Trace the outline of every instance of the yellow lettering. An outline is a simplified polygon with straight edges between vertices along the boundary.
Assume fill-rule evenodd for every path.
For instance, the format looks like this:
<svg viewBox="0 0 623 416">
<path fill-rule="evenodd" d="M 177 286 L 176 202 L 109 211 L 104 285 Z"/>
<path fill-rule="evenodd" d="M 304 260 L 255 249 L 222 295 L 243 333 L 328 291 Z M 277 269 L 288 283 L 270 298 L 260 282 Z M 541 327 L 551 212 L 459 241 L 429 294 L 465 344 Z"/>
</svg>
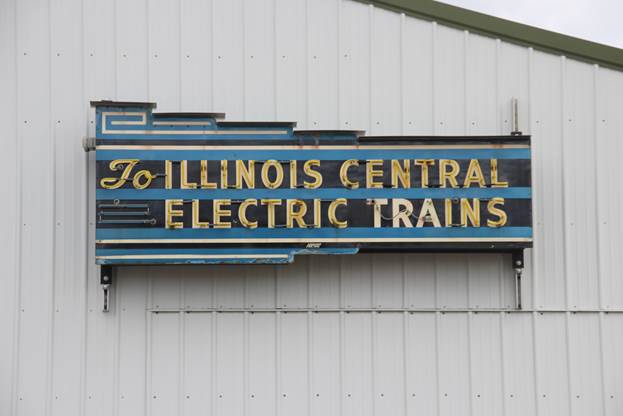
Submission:
<svg viewBox="0 0 623 416">
<path fill-rule="evenodd" d="M 188 161 L 186 160 L 182 160 L 180 166 L 180 189 L 196 189 L 198 185 L 196 184 L 198 183 L 190 182 L 188 180 Z"/>
<path fill-rule="evenodd" d="M 328 216 L 330 223 L 334 226 L 338 228 L 347 228 L 347 221 L 345 220 L 342 221 L 337 219 L 336 214 L 336 209 L 340 206 L 347 206 L 347 200 L 344 198 L 338 198 L 330 203 L 328 210 Z"/>
<path fill-rule="evenodd" d="M 169 160 L 165 160 L 165 189 L 172 189 L 172 162 Z"/>
<path fill-rule="evenodd" d="M 461 198 L 460 202 L 461 204 L 460 210 L 461 220 L 461 226 L 466 227 L 468 226 L 468 219 L 474 227 L 480 227 L 480 200 L 477 198 L 473 198 L 471 206 L 468 198 Z"/>
<path fill-rule="evenodd" d="M 432 199 L 426 198 L 423 203 L 422 207 L 418 216 L 418 220 L 416 226 L 417 227 L 423 227 L 425 222 L 431 222 L 434 227 L 441 227 L 441 224 L 435 208 Z"/>
<path fill-rule="evenodd" d="M 220 177 L 221 175 L 221 189 L 226 189 L 229 187 L 228 184 L 228 160 L 221 160 Z"/>
<path fill-rule="evenodd" d="M 445 227 L 451 227 L 452 225 L 452 199 L 446 197 L 445 202 Z"/>
<path fill-rule="evenodd" d="M 133 181 L 133 185 L 135 189 L 143 189 L 148 188 L 155 176 L 153 176 L 149 170 L 139 170 L 134 176 Z M 141 178 L 145 178 L 145 182 L 141 182 Z"/>
<path fill-rule="evenodd" d="M 413 227 L 410 217 L 413 212 L 413 206 L 410 200 L 400 198 L 392 199 L 392 227 L 399 228 L 401 222 L 407 227 Z"/>
<path fill-rule="evenodd" d="M 381 226 L 382 213 L 381 212 L 381 207 L 387 205 L 389 200 L 385 199 L 373 199 L 372 201 L 373 205 L 373 209 L 374 215 L 373 214 L 374 224 L 374 228 L 380 228 Z"/>
<path fill-rule="evenodd" d="M 305 222 L 303 218 L 307 211 L 307 206 L 303 201 L 296 199 L 288 199 L 286 205 L 287 208 L 286 213 L 286 228 L 293 228 L 294 221 L 296 221 L 299 228 L 306 228 Z"/>
<path fill-rule="evenodd" d="M 267 160 L 263 165 L 261 171 L 262 182 L 266 188 L 271 189 L 275 189 L 279 187 L 282 183 L 284 174 L 282 165 L 278 161 L 274 160 Z M 271 182 L 269 175 L 269 171 L 270 167 L 274 169 L 276 174 L 275 180 Z"/>
<path fill-rule="evenodd" d="M 231 212 L 228 208 L 232 201 L 228 199 L 214 199 L 213 202 L 213 218 L 214 228 L 231 228 L 231 223 L 228 221 L 223 221 L 221 217 L 227 216 L 231 216 Z"/>
<path fill-rule="evenodd" d="M 215 189 L 217 188 L 217 184 L 213 182 L 209 182 L 208 177 L 208 161 L 206 160 L 201 160 L 200 163 L 200 185 L 202 189 Z"/>
<path fill-rule="evenodd" d="M 446 182 L 449 182 L 452 188 L 458 187 L 458 183 L 456 177 L 459 172 L 459 164 L 454 160 L 444 159 L 440 159 L 439 170 L 439 180 L 441 188 L 446 188 Z M 450 170 L 446 170 L 449 166 Z"/>
<path fill-rule="evenodd" d="M 314 204 L 314 224 L 313 224 L 315 228 L 320 228 L 321 226 L 321 200 L 319 199 L 315 199 L 313 200 Z"/>
<path fill-rule="evenodd" d="M 343 162 L 340 168 L 340 179 L 343 185 L 348 188 L 355 189 L 359 188 L 359 181 L 351 181 L 348 177 L 348 169 L 352 166 L 359 166 L 359 160 L 351 159 Z"/>
<path fill-rule="evenodd" d="M 249 220 L 246 215 L 246 211 L 249 206 L 257 206 L 257 200 L 253 199 L 246 199 L 240 204 L 238 213 L 238 217 L 241 223 L 245 228 L 249 228 L 253 229 L 258 227 L 258 222 Z"/>
<path fill-rule="evenodd" d="M 315 189 L 321 186 L 322 182 L 322 177 L 321 173 L 312 169 L 312 167 L 320 167 L 320 160 L 309 160 L 304 163 L 303 169 L 305 174 L 315 179 L 312 182 L 304 181 L 305 188 L 311 189 Z"/>
<path fill-rule="evenodd" d="M 503 207 L 505 201 L 504 198 L 496 197 L 490 199 L 487 205 L 487 209 L 489 213 L 498 217 L 498 220 L 487 220 L 487 226 L 492 227 L 500 227 L 504 226 L 507 222 L 507 214 L 501 209 L 496 207 L 496 205 L 502 205 Z"/>
<path fill-rule="evenodd" d="M 429 184 L 429 171 L 428 167 L 434 165 L 435 163 L 434 159 L 416 159 L 414 163 L 415 163 L 416 166 L 421 166 L 421 187 L 423 188 L 427 188 Z"/>
<path fill-rule="evenodd" d="M 465 188 L 469 188 L 473 182 L 479 185 L 479 187 L 485 187 L 486 185 L 485 179 L 481 168 L 479 163 L 477 159 L 471 159 L 467 171 L 463 187 Z"/>
<path fill-rule="evenodd" d="M 403 162 L 402 167 L 399 160 L 391 160 L 391 182 L 393 188 L 398 188 L 398 181 L 400 180 L 403 188 L 411 188 L 410 165 L 410 161 L 406 158 Z"/>
<path fill-rule="evenodd" d="M 281 200 L 277 199 L 262 199 L 261 201 L 261 205 L 266 206 L 267 206 L 267 219 L 268 225 L 267 223 L 268 228 L 274 228 L 275 226 L 275 206 L 277 206 L 281 205 Z"/>
<path fill-rule="evenodd" d="M 297 161 L 295 160 L 291 160 L 290 163 L 290 188 L 294 189 L 297 188 Z"/>
<path fill-rule="evenodd" d="M 383 182 L 377 182 L 373 179 L 376 177 L 383 177 L 383 171 L 374 168 L 382 167 L 384 161 L 376 159 L 378 160 L 367 160 L 366 167 L 366 188 L 383 188 Z"/>
<path fill-rule="evenodd" d="M 123 186 L 128 179 L 133 168 L 139 161 L 138 159 L 118 159 L 110 162 L 109 166 L 110 170 L 115 171 L 120 170 L 122 165 L 127 164 L 119 178 L 102 178 L 100 182 L 101 188 L 110 189 L 117 189 Z"/>
<path fill-rule="evenodd" d="M 192 228 L 209 228 L 210 225 L 209 222 L 200 222 L 199 200 L 195 199 L 192 202 Z"/>
<path fill-rule="evenodd" d="M 173 217 L 183 216 L 183 210 L 173 209 L 176 207 L 183 207 L 183 200 L 179 199 L 173 199 L 171 200 L 165 200 L 165 227 L 168 228 L 179 229 L 183 228 L 183 222 L 178 221 L 174 221 Z"/>
<path fill-rule="evenodd" d="M 494 187 L 508 187 L 508 182 L 506 181 L 499 181 L 498 178 L 498 163 L 497 159 L 491 159 L 490 162 L 490 166 L 491 186 Z"/>
<path fill-rule="evenodd" d="M 244 165 L 244 161 L 240 160 L 236 160 L 236 180 L 235 189 L 242 189 L 243 186 L 242 183 L 244 181 L 248 189 L 255 189 L 255 177 L 254 160 L 248 160 L 248 167 Z"/>
</svg>

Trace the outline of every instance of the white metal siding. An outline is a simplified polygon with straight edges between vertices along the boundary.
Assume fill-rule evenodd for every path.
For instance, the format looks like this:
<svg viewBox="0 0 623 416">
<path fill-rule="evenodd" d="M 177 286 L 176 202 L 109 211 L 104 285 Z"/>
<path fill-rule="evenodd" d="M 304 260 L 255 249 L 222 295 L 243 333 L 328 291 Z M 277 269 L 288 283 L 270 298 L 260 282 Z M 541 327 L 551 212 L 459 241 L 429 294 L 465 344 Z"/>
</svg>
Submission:
<svg viewBox="0 0 623 416">
<path fill-rule="evenodd" d="M 0 415 L 113 415 L 162 414 L 263 415 L 324 414 L 619 415 L 623 410 L 623 278 L 619 265 L 623 253 L 621 216 L 623 172 L 618 166 L 623 149 L 623 73 L 408 17 L 347 0 L 112 0 L 1 0 L 0 5 L 0 113 L 3 187 L 0 216 L 5 219 L 0 254 L 3 271 L 0 299 Z M 508 255 L 359 255 L 355 257 L 302 257 L 289 267 L 123 268 L 115 285 L 113 312 L 104 314 L 93 254 L 93 155 L 84 155 L 79 140 L 94 133 L 94 115 L 87 105 L 89 99 L 156 100 L 160 111 L 225 111 L 228 119 L 297 121 L 302 129 L 365 129 L 370 134 L 509 134 L 511 97 L 519 98 L 520 130 L 533 135 L 535 245 L 523 280 L 524 312 L 500 311 L 513 305 L 513 284 Z"/>
</svg>

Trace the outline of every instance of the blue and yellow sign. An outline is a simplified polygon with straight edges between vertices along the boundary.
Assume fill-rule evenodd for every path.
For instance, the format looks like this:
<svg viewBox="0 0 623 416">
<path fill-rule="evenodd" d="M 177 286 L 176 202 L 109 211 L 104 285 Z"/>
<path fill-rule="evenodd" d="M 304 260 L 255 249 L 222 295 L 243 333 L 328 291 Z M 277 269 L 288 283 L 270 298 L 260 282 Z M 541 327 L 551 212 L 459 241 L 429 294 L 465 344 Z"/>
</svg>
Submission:
<svg viewBox="0 0 623 416">
<path fill-rule="evenodd" d="M 295 254 L 351 254 L 359 251 L 484 250 L 506 251 L 532 246 L 530 136 L 476 137 L 365 136 L 357 131 L 294 131 L 295 123 L 223 121 L 223 113 L 154 113 L 154 104 L 109 102 L 95 102 L 97 121 L 96 259 L 98 264 L 186 263 L 290 263 Z"/>
</svg>

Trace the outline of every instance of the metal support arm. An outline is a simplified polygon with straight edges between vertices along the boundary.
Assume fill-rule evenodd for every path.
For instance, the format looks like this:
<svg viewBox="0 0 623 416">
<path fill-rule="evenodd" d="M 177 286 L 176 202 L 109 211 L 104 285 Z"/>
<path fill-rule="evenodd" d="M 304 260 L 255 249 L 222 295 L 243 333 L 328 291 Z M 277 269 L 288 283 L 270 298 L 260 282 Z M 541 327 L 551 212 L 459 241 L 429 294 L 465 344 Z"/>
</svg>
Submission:
<svg viewBox="0 0 623 416">
<path fill-rule="evenodd" d="M 100 271 L 100 283 L 102 286 L 104 296 L 103 303 L 103 312 L 109 312 L 110 308 L 110 290 L 113 282 L 114 272 L 113 266 L 108 265 L 106 266 L 101 266 Z"/>
<path fill-rule="evenodd" d="M 512 253 L 512 260 L 515 277 L 515 305 L 516 309 L 522 309 L 521 284 L 521 278 L 524 267 L 524 261 L 523 250 Z"/>
</svg>

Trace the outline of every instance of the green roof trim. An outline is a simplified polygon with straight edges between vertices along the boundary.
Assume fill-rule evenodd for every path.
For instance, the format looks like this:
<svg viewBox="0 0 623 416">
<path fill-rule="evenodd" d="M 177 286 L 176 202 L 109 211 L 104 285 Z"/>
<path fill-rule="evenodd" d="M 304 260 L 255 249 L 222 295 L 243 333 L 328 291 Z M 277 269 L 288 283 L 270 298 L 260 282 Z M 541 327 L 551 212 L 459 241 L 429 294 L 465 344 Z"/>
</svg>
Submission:
<svg viewBox="0 0 623 416">
<path fill-rule="evenodd" d="M 623 49 L 609 46 L 577 38 L 496 17 L 431 0 L 355 0 L 381 8 L 459 28 L 526 46 L 531 46 L 537 49 L 559 54 L 608 67 L 623 69 Z"/>
</svg>

